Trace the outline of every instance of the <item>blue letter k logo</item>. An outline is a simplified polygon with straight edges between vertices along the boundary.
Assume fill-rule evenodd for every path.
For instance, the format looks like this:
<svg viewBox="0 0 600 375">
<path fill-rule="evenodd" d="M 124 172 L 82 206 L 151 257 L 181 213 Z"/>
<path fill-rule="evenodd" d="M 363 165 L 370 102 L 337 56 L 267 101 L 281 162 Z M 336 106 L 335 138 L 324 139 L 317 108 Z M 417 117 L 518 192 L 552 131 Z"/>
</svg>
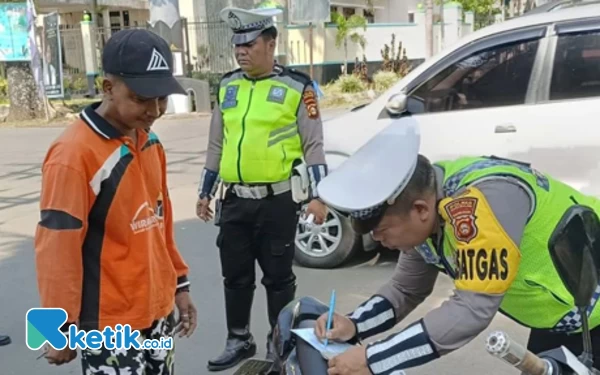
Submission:
<svg viewBox="0 0 600 375">
<path fill-rule="evenodd" d="M 38 350 L 47 342 L 55 349 L 60 350 L 64 349 L 68 344 L 67 337 L 59 330 L 67 320 L 68 316 L 65 310 L 57 308 L 32 308 L 27 312 L 26 319 L 26 344 L 29 349 L 34 350 Z"/>
</svg>

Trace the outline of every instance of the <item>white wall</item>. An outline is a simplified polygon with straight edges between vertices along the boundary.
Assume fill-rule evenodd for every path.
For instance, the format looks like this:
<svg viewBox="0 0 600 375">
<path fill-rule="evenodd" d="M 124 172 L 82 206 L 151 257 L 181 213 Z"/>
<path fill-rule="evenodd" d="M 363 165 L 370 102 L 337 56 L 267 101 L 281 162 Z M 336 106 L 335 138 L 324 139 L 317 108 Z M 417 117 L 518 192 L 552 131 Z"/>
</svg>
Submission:
<svg viewBox="0 0 600 375">
<path fill-rule="evenodd" d="M 382 23 L 386 23 L 409 22 L 408 13 L 412 11 L 416 11 L 419 0 L 383 0 L 383 9 L 377 9 L 375 12 L 375 17 L 376 21 Z"/>
<path fill-rule="evenodd" d="M 382 61 L 381 51 L 386 44 L 391 46 L 392 34 L 395 34 L 396 52 L 400 41 L 409 59 L 425 59 L 425 18 L 424 11 L 415 12 L 415 23 L 381 23 L 369 24 L 366 31 L 359 29 L 355 30 L 364 36 L 367 41 L 364 52 L 360 46 L 350 42 L 348 44 L 348 57 L 347 61 L 352 62 L 357 58 L 361 60 L 364 53 L 368 61 Z M 335 42 L 337 31 L 335 25 L 319 26 L 313 30 L 313 64 L 334 63 L 342 63 L 345 59 L 344 46 L 336 47 Z M 434 53 L 438 52 L 442 47 L 447 47 L 455 43 L 463 36 L 471 32 L 474 25 L 462 22 L 461 10 L 460 6 L 446 6 L 444 10 L 445 17 L 444 28 L 444 46 L 441 45 L 441 26 L 438 22 L 434 27 Z M 287 27 L 284 38 L 288 64 L 297 65 L 309 64 L 310 42 L 308 28 L 296 26 Z M 472 14 L 467 13 L 467 21 L 472 20 Z"/>
</svg>

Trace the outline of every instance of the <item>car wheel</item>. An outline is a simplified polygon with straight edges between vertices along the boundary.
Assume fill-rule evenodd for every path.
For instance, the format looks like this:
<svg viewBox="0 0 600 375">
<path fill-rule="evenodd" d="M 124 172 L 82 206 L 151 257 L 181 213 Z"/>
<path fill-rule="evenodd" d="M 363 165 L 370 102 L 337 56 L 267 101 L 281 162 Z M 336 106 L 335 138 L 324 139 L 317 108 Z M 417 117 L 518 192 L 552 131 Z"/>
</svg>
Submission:
<svg viewBox="0 0 600 375">
<path fill-rule="evenodd" d="M 300 218 L 297 227 L 295 242 L 295 259 L 300 265 L 311 268 L 335 268 L 351 257 L 359 247 L 360 237 L 356 236 L 351 226 L 349 219 L 330 210 L 325 221 L 322 225 L 311 224 L 305 223 L 304 210 Z"/>
</svg>

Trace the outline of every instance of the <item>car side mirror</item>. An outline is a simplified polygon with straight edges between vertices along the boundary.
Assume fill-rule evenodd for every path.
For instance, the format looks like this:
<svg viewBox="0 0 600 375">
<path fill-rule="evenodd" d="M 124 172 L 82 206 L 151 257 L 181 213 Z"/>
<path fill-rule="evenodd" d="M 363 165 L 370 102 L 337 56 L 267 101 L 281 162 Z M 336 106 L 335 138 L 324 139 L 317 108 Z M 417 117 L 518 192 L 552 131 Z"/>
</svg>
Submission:
<svg viewBox="0 0 600 375">
<path fill-rule="evenodd" d="M 564 214 L 560 224 L 556 229 L 549 242 L 549 249 L 552 260 L 565 286 L 574 299 L 575 305 L 580 308 L 588 306 L 598 285 L 598 276 L 600 249 L 600 220 L 593 210 L 585 206 L 575 205 Z"/>
<path fill-rule="evenodd" d="M 398 93 L 391 96 L 386 104 L 386 110 L 390 116 L 398 116 L 402 114 L 406 111 L 408 98 L 404 93 Z"/>
</svg>

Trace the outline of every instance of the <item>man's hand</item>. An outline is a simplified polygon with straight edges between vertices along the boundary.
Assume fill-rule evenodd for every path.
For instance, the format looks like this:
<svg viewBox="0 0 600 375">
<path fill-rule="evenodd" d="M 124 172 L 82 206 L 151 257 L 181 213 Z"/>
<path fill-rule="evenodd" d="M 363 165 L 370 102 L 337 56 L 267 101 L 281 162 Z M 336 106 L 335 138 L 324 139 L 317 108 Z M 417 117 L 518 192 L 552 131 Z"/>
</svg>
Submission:
<svg viewBox="0 0 600 375">
<path fill-rule="evenodd" d="M 320 225 L 324 222 L 328 212 L 327 206 L 318 199 L 313 199 L 308 205 L 306 211 L 306 217 L 313 213 L 314 219 L 314 223 Z"/>
<path fill-rule="evenodd" d="M 76 350 L 71 350 L 68 346 L 61 350 L 58 350 L 48 346 L 48 349 L 44 357 L 46 358 L 49 364 L 60 365 L 70 362 L 78 356 Z"/>
<path fill-rule="evenodd" d="M 325 313 L 317 319 L 315 327 L 315 334 L 319 339 L 324 340 L 325 338 L 336 341 L 345 342 L 353 338 L 356 334 L 356 328 L 353 322 L 349 318 L 337 313 L 333 314 L 332 328 L 326 333 L 326 328 L 328 313 Z"/>
<path fill-rule="evenodd" d="M 211 201 L 207 198 L 202 198 L 204 199 L 199 199 L 197 202 L 196 209 L 196 213 L 199 218 L 204 221 L 207 222 L 212 219 L 213 215 L 213 211 L 212 210 L 209 206 Z"/>
<path fill-rule="evenodd" d="M 368 367 L 366 356 L 366 348 L 363 346 L 356 346 L 329 360 L 328 365 L 329 366 L 328 375 L 372 375 L 372 373 Z"/>
<path fill-rule="evenodd" d="M 190 297 L 189 292 L 181 292 L 176 295 L 176 305 L 178 309 L 179 315 L 179 321 L 176 326 L 173 335 L 175 335 L 180 331 L 179 337 L 184 337 L 182 336 L 190 337 L 193 333 L 197 326 L 197 310 L 192 302 Z"/>
</svg>

